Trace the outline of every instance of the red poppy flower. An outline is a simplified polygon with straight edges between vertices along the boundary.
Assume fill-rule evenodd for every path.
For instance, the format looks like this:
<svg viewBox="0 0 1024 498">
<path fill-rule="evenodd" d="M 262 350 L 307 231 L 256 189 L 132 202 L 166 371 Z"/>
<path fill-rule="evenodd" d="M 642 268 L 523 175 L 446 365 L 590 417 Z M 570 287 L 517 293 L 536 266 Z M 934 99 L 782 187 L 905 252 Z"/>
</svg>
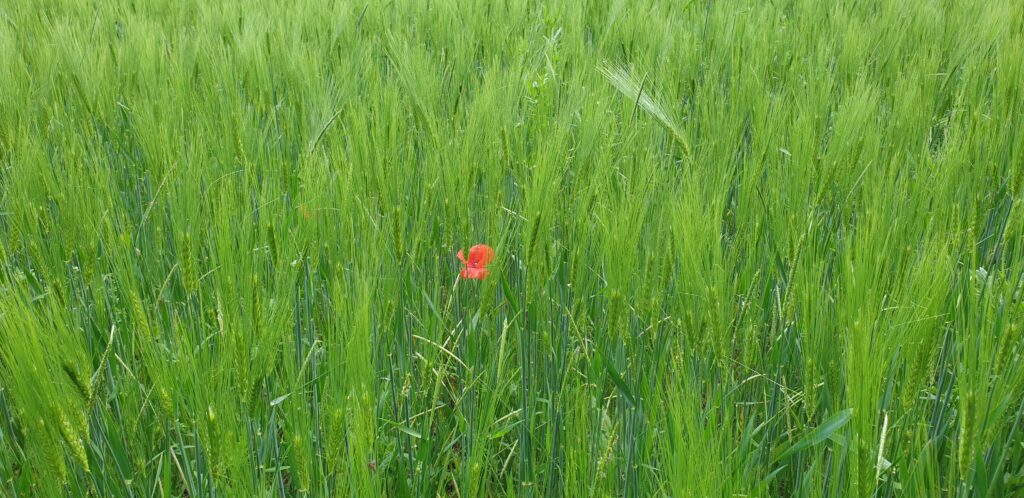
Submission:
<svg viewBox="0 0 1024 498">
<path fill-rule="evenodd" d="M 478 244 L 470 247 L 468 261 L 460 248 L 457 254 L 458 258 L 466 267 L 461 270 L 460 277 L 466 279 L 475 279 L 482 280 L 490 273 L 486 266 L 493 261 L 495 256 L 492 248 L 483 244 Z"/>
</svg>

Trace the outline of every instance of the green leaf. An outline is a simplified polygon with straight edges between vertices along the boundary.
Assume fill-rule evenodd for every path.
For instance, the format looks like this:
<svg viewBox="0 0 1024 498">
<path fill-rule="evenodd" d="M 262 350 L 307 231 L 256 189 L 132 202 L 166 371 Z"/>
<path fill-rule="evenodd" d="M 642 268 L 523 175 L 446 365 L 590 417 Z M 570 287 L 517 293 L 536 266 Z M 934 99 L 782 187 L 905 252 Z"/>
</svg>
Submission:
<svg viewBox="0 0 1024 498">
<path fill-rule="evenodd" d="M 825 420 L 822 424 L 788 447 L 785 446 L 779 447 L 774 453 L 778 454 L 771 461 L 778 462 L 787 458 L 796 453 L 817 445 L 827 440 L 837 431 L 847 424 L 852 416 L 853 409 L 847 409 L 837 413 Z"/>
<path fill-rule="evenodd" d="M 606 371 L 612 381 L 618 389 L 624 396 L 629 404 L 635 407 L 636 403 L 635 398 L 631 390 L 622 377 L 612 364 L 611 362 L 604 359 L 603 363 L 604 363 Z"/>
<path fill-rule="evenodd" d="M 417 439 L 421 439 L 422 437 L 421 433 L 413 429 L 400 425 L 396 425 L 396 428 L 400 431 L 412 437 Z"/>
</svg>

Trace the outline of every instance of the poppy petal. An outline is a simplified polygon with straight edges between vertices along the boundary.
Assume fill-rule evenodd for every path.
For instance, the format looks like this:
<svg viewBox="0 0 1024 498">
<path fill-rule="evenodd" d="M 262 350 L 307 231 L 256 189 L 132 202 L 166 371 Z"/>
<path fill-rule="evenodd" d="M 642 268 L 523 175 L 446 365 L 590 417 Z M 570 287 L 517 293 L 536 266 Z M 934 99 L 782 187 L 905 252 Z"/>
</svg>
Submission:
<svg viewBox="0 0 1024 498">
<path fill-rule="evenodd" d="M 460 276 L 464 279 L 469 279 L 482 280 L 489 275 L 489 270 L 485 269 L 471 268 L 467 268 L 460 271 Z"/>
<path fill-rule="evenodd" d="M 468 265 L 472 268 L 481 268 L 492 262 L 494 260 L 495 256 L 493 249 L 485 244 L 479 244 L 470 248 L 469 259 Z"/>
<path fill-rule="evenodd" d="M 457 258 L 464 264 L 468 266 L 469 263 L 467 261 L 464 255 L 464 251 L 460 249 L 457 253 Z"/>
</svg>

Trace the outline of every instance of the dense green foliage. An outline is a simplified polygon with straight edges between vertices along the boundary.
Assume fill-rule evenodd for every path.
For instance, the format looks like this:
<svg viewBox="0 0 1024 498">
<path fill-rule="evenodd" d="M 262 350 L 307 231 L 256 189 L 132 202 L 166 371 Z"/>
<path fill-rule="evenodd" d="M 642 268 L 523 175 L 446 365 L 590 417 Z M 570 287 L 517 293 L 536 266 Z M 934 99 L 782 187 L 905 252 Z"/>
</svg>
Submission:
<svg viewBox="0 0 1024 498">
<path fill-rule="evenodd" d="M 14 0 L 0 4 L 0 496 L 637 496 L 1024 497 L 1024 300 L 1024 3 L 1019 0 L 790 0 L 546 2 L 465 0 L 387 1 Z M 460 280 L 456 250 L 488 243 L 498 254 L 486 281 Z"/>
</svg>

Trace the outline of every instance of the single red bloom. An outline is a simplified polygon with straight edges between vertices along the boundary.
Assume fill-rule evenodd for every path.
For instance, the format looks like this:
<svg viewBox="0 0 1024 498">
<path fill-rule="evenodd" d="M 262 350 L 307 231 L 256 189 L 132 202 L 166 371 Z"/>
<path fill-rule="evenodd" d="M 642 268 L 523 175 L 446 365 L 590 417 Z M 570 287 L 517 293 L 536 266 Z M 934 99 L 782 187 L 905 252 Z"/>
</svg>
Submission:
<svg viewBox="0 0 1024 498">
<path fill-rule="evenodd" d="M 475 279 L 482 280 L 490 273 L 486 266 L 493 261 L 495 256 L 492 248 L 484 244 L 477 244 L 470 248 L 468 261 L 460 248 L 457 254 L 458 258 L 466 267 L 461 270 L 460 277 L 466 279 Z"/>
</svg>

